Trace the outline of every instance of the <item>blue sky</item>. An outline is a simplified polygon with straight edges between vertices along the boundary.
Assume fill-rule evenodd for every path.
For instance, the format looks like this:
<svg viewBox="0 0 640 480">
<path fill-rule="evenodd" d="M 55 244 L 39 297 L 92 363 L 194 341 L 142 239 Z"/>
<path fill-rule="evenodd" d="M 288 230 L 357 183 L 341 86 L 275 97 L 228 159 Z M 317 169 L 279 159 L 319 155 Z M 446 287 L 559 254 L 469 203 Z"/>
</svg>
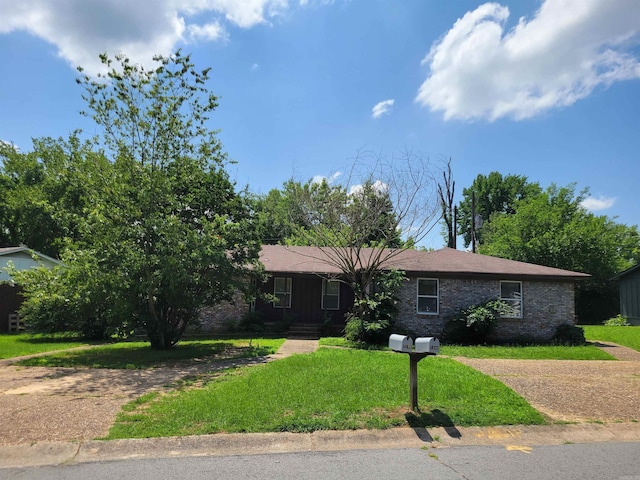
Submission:
<svg viewBox="0 0 640 480">
<path fill-rule="evenodd" d="M 84 107 L 74 68 L 80 64 L 91 74 L 100 70 L 97 54 L 123 52 L 136 61 L 148 64 L 154 53 L 168 54 L 178 48 L 190 53 L 199 68 L 212 67 L 210 88 L 221 100 L 209 126 L 221 129 L 220 137 L 229 156 L 237 162 L 227 168 L 240 187 L 247 185 L 254 191 L 264 193 L 292 177 L 303 180 L 344 171 L 359 150 L 373 151 L 389 158 L 409 150 L 439 162 L 451 158 L 458 199 L 479 173 L 521 174 L 543 185 L 576 183 L 579 190 L 589 186 L 592 197 L 585 207 L 629 225 L 640 225 L 640 131 L 640 3 L 636 0 L 555 0 L 482 2 L 463 0 L 137 0 L 0 0 L 0 51 L 2 55 L 0 82 L 0 138 L 28 152 L 32 137 L 63 136 L 80 127 L 88 136 L 98 132 L 79 112 Z M 444 243 L 439 235 L 431 235 L 425 245 L 438 248 Z"/>
</svg>

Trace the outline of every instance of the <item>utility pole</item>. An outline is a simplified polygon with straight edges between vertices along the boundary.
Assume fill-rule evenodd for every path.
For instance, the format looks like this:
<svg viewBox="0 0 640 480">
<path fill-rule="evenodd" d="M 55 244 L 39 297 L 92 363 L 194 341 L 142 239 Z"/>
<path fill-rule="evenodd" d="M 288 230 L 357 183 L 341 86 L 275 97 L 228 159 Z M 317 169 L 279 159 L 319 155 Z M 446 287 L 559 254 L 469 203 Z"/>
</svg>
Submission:
<svg viewBox="0 0 640 480">
<path fill-rule="evenodd" d="M 476 239 L 475 216 L 475 211 L 476 207 L 475 200 L 475 191 L 472 191 L 472 195 L 471 218 L 471 237 L 472 249 L 472 253 L 476 253 Z"/>
<path fill-rule="evenodd" d="M 455 206 L 454 207 L 454 225 L 453 232 L 454 230 L 453 244 L 453 248 L 457 250 L 457 227 L 458 209 L 457 205 Z"/>
</svg>

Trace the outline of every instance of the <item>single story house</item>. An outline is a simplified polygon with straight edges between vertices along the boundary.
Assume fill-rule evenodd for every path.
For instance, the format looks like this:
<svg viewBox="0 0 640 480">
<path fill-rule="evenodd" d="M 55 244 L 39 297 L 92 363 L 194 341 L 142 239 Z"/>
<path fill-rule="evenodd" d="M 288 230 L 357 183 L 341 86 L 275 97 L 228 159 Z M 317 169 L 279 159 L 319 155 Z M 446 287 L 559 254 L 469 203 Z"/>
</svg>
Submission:
<svg viewBox="0 0 640 480">
<path fill-rule="evenodd" d="M 640 264 L 626 270 L 619 274 L 614 278 L 619 280 L 620 296 L 620 311 L 622 316 L 626 317 L 628 322 L 632 325 L 640 325 Z"/>
<path fill-rule="evenodd" d="M 37 252 L 25 246 L 18 246 L 16 247 L 6 247 L 0 248 L 0 333 L 14 331 L 20 328 L 18 311 L 22 302 L 22 298 L 19 286 L 15 285 L 7 269 L 10 264 L 19 271 L 42 266 L 52 268 L 61 264 L 61 262 L 44 254 Z"/>
<path fill-rule="evenodd" d="M 551 339 L 558 325 L 575 323 L 574 285 L 576 281 L 588 278 L 586 274 L 445 248 L 437 251 L 400 250 L 383 263 L 384 269 L 397 269 L 405 272 L 406 280 L 401 288 L 398 321 L 399 327 L 420 336 L 441 335 L 446 318 L 454 314 L 460 309 L 491 299 L 500 298 L 513 306 L 513 316 L 499 320 L 494 336 L 498 339 L 528 338 L 542 340 Z M 353 303 L 353 293 L 348 285 L 335 280 L 342 273 L 331 260 L 331 249 L 314 247 L 291 247 L 265 244 L 259 257 L 269 276 L 261 291 L 272 294 L 278 301 L 273 303 L 258 299 L 253 307 L 263 313 L 266 321 L 273 322 L 288 318 L 296 324 L 332 325 L 335 331 L 344 328 L 344 316 Z M 364 259 L 371 252 L 364 249 Z"/>
</svg>

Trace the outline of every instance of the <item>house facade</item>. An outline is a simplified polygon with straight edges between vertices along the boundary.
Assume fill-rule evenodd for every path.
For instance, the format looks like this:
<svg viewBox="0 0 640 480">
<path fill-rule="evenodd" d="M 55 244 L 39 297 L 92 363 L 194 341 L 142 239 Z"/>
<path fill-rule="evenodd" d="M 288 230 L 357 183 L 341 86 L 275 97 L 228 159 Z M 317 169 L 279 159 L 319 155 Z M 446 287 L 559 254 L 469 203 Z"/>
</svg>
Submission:
<svg viewBox="0 0 640 480">
<path fill-rule="evenodd" d="M 23 301 L 20 287 L 14 283 L 8 271 L 9 264 L 19 271 L 42 266 L 49 268 L 62 264 L 57 260 L 23 246 L 7 247 L 0 248 L 0 333 L 5 333 L 21 329 L 18 311 Z"/>
<path fill-rule="evenodd" d="M 512 306 L 512 314 L 499 320 L 494 335 L 496 340 L 525 338 L 533 340 L 548 340 L 553 336 L 558 325 L 575 323 L 574 285 L 577 280 L 588 278 L 586 274 L 444 248 L 436 251 L 397 250 L 384 261 L 382 268 L 404 270 L 406 278 L 400 292 L 399 314 L 397 320 L 398 329 L 422 336 L 439 336 L 442 332 L 446 318 L 456 313 L 459 309 L 488 300 L 499 298 Z M 254 310 L 262 312 L 266 321 L 272 322 L 287 319 L 294 324 L 303 323 L 329 326 L 334 332 L 344 328 L 344 316 L 353 303 L 353 294 L 348 286 L 339 281 L 341 271 L 331 259 L 331 250 L 312 247 L 267 246 L 263 246 L 260 258 L 270 279 L 262 286 L 262 291 L 271 295 L 274 301 L 256 300 Z M 364 257 L 369 254 L 365 248 Z"/>
<path fill-rule="evenodd" d="M 620 297 L 620 311 L 622 316 L 626 317 L 628 322 L 632 325 L 640 325 L 640 265 L 637 265 L 619 274 L 615 278 L 619 279 Z"/>
</svg>

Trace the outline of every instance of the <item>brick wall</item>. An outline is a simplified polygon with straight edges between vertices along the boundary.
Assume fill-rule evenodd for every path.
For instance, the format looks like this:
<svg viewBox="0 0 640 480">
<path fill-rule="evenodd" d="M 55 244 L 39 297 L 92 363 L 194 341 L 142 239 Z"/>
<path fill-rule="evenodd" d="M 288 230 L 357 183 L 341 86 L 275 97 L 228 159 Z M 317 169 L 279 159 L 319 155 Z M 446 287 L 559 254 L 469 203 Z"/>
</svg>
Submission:
<svg viewBox="0 0 640 480">
<path fill-rule="evenodd" d="M 507 340 L 525 337 L 540 340 L 547 340 L 552 337 L 557 326 L 564 323 L 574 324 L 574 284 L 569 282 L 522 281 L 523 307 L 523 318 L 513 319 L 500 319 L 492 339 Z M 455 313 L 461 308 L 499 297 L 500 291 L 500 280 L 439 278 L 439 311 L 437 315 L 417 314 L 417 278 L 409 278 L 405 282 L 400 292 L 401 299 L 397 325 L 415 335 L 426 336 L 437 336 L 441 335 L 445 319 Z"/>
<path fill-rule="evenodd" d="M 198 329 L 201 332 L 214 332 L 224 330 L 228 321 L 239 321 L 243 315 L 249 311 L 249 306 L 241 294 L 237 293 L 233 302 L 224 302 L 212 307 L 206 307 L 200 310 L 199 315 L 200 325 Z"/>
</svg>

